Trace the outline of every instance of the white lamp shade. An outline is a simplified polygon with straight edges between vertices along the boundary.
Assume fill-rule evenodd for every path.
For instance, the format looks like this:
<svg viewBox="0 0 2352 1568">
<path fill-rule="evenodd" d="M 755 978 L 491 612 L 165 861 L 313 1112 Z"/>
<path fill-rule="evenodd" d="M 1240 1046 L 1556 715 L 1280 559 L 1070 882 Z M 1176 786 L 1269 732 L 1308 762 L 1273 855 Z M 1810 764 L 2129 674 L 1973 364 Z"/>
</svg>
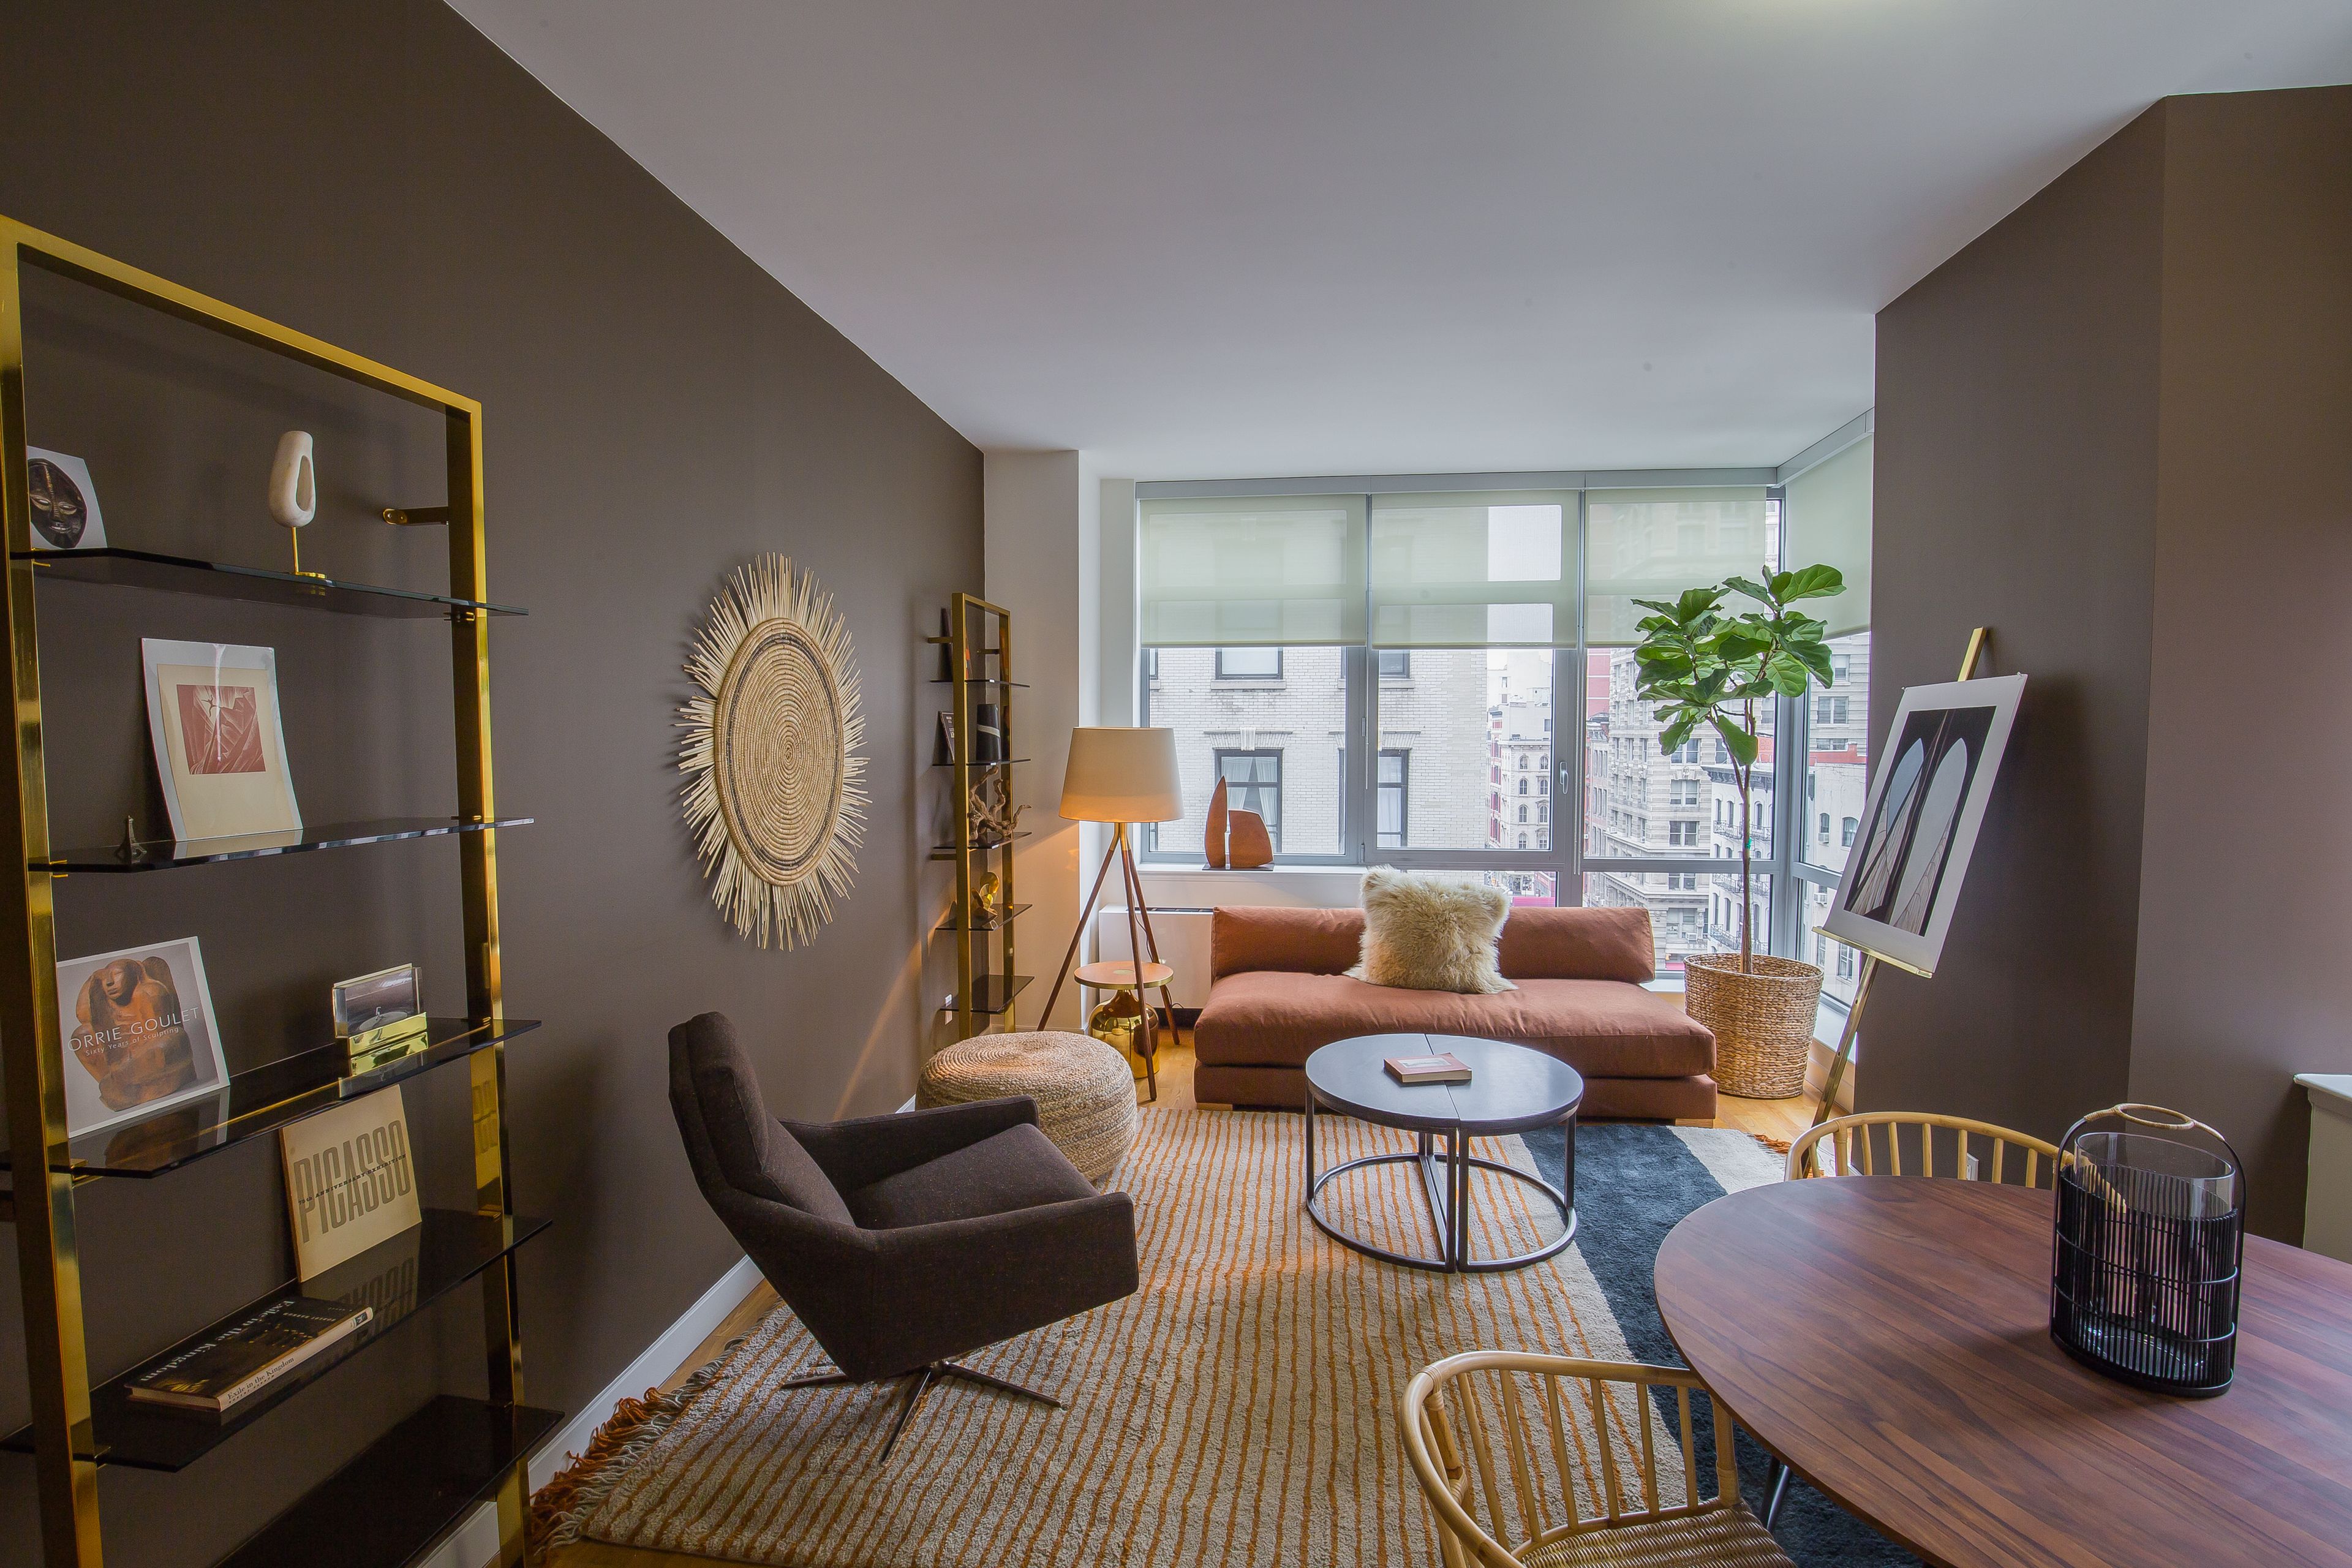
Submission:
<svg viewBox="0 0 2352 1568">
<path fill-rule="evenodd" d="M 1078 727 L 1073 730 L 1059 813 L 1065 819 L 1113 823 L 1155 823 L 1180 820 L 1183 814 L 1174 731 L 1163 728 Z"/>
</svg>

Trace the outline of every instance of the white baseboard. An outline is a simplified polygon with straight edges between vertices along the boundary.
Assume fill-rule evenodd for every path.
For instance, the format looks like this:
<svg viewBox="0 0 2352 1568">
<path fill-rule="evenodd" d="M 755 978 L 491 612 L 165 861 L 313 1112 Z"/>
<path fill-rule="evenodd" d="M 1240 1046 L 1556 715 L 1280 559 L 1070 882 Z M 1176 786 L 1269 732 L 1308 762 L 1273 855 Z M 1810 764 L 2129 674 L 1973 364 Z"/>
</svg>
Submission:
<svg viewBox="0 0 2352 1568">
<path fill-rule="evenodd" d="M 529 1465 L 529 1488 L 535 1492 L 563 1468 L 570 1455 L 584 1450 L 621 1399 L 637 1396 L 664 1381 L 719 1327 L 761 1280 L 757 1266 L 747 1257 L 740 1259 L 562 1429 L 542 1444 Z M 499 1545 L 494 1503 L 483 1503 L 436 1552 L 425 1559 L 419 1568 L 479 1568 L 496 1562 Z"/>
</svg>

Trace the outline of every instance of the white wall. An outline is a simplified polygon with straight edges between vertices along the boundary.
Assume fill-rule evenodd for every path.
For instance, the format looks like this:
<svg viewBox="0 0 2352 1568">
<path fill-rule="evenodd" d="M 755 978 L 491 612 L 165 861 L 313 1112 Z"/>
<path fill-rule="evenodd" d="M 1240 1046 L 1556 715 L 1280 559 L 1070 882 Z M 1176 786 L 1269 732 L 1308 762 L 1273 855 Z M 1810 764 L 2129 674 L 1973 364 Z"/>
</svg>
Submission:
<svg viewBox="0 0 2352 1568">
<path fill-rule="evenodd" d="M 1035 1027 L 1078 919 L 1080 906 L 1107 840 L 1102 829 L 1066 822 L 1056 812 L 1073 726 L 1133 722 L 1134 560 L 1132 479 L 1101 479 L 1084 453 L 1067 451 L 992 452 L 985 455 L 985 595 L 1013 614 L 1014 675 L 1031 689 L 1013 694 L 1015 752 L 1033 762 L 1015 771 L 1015 801 L 1029 807 L 1021 825 L 1034 834 L 1015 850 L 1014 880 L 1017 900 L 1033 904 L 1014 931 L 1019 972 L 1036 977 L 1017 1009 L 1016 1026 Z M 1079 994 L 1066 985 L 1047 1026 L 1079 1027 Z M 1125 655 L 1107 659 L 1105 648 L 1124 642 Z M 1106 595 L 1104 584 L 1123 580 L 1125 590 Z M 1104 528 L 1106 497 L 1112 526 Z"/>
</svg>

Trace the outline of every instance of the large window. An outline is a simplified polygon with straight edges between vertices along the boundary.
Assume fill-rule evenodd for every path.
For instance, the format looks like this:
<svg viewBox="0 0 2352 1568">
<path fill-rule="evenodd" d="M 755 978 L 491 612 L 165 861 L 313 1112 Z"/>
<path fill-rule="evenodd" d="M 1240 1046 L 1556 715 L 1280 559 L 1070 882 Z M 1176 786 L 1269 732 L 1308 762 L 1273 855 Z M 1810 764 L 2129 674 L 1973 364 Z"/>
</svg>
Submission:
<svg viewBox="0 0 2352 1568">
<path fill-rule="evenodd" d="M 1781 491 L 1743 481 L 1654 489 L 1475 491 L 1428 486 L 1356 495 L 1182 496 L 1200 485 L 1143 486 L 1139 537 L 1143 721 L 1177 731 L 1187 816 L 1151 835 L 1150 851 L 1171 858 L 1196 857 L 1209 790 L 1223 777 L 1233 805 L 1265 815 L 1282 860 L 1351 864 L 1379 860 L 1504 885 L 1517 901 L 1639 906 L 1649 914 L 1664 968 L 1694 952 L 1736 950 L 1745 911 L 1759 949 L 1814 958 L 1819 921 L 1859 817 L 1868 712 L 1867 439 L 1861 462 L 1834 457 Z M 1761 702 L 1754 715 L 1762 746 L 1743 802 L 1727 747 L 1707 730 L 1664 753 L 1656 717 L 1636 693 L 1639 602 L 1780 565 L 1785 531 L 1790 562 L 1832 561 L 1860 585 L 1832 621 L 1834 683 L 1801 702 Z M 1850 992 L 1858 961 L 1819 941 L 1830 994 Z M 1745 841 L 1756 869 L 1751 908 L 1742 911 L 1738 871 Z"/>
<path fill-rule="evenodd" d="M 1803 774 L 1804 803 L 1799 820 L 1805 829 L 1796 847 L 1802 901 L 1800 956 L 1823 968 L 1825 994 L 1851 1003 L 1858 979 L 1858 961 L 1851 949 L 1818 931 L 1831 908 L 1836 876 L 1842 873 L 1855 835 L 1867 787 L 1870 637 L 1866 630 L 1832 640 L 1832 668 L 1837 678 L 1827 692 L 1814 697 Z"/>
<path fill-rule="evenodd" d="M 1237 650 L 1170 646 L 1157 650 L 1156 671 L 1142 683 L 1142 723 L 1176 730 L 1185 816 L 1179 821 L 1151 826 L 1145 836 L 1146 853 L 1198 862 L 1202 853 L 1206 807 L 1219 776 L 1227 779 L 1229 805 L 1265 812 L 1252 802 L 1261 790 L 1276 797 L 1267 824 L 1278 853 L 1286 858 L 1337 860 L 1342 857 L 1348 724 L 1347 651 L 1335 647 L 1285 647 L 1280 681 L 1220 677 L 1220 658 Z M 1246 779 L 1237 779 L 1225 758 L 1269 758 L 1264 780 L 1255 761 Z"/>
</svg>

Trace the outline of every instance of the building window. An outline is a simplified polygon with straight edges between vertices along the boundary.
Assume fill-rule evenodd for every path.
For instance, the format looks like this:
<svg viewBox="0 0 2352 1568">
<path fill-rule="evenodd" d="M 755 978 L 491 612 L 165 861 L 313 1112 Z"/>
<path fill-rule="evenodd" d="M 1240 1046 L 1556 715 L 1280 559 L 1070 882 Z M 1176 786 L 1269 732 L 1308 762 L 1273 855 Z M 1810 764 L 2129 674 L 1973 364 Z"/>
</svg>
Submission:
<svg viewBox="0 0 2352 1568">
<path fill-rule="evenodd" d="M 1858 819 L 1853 816 L 1845 816 L 1841 819 L 1841 847 L 1851 848 L 1854 841 L 1858 826 Z"/>
<path fill-rule="evenodd" d="M 1539 803 L 1536 807 L 1537 815 L 1536 820 L 1540 824 L 1548 822 L 1548 807 L 1544 805 Z"/>
<path fill-rule="evenodd" d="M 1283 673 L 1283 649 L 1279 647 L 1221 648 L 1216 651 L 1215 678 L 1222 680 L 1250 679 L 1281 679 Z"/>
<path fill-rule="evenodd" d="M 1376 833 L 1378 848 L 1399 848 L 1407 847 L 1408 769 L 1410 753 L 1401 749 L 1381 750 L 1377 758 L 1376 801 L 1377 816 Z"/>
<path fill-rule="evenodd" d="M 1528 835 L 1523 831 L 1517 834 L 1517 848 L 1525 849 L 1529 847 L 1529 841 Z"/>
<path fill-rule="evenodd" d="M 1264 821 L 1276 851 L 1282 847 L 1281 810 L 1282 752 L 1276 749 L 1220 750 L 1213 752 L 1217 775 L 1228 784 L 1228 806 L 1255 812 Z"/>
<path fill-rule="evenodd" d="M 1523 777 L 1518 780 L 1517 793 L 1523 797 L 1529 793 L 1528 780 Z"/>
<path fill-rule="evenodd" d="M 1384 648 L 1374 650 L 1378 676 L 1382 679 L 1409 679 L 1411 673 L 1411 650 Z"/>
<path fill-rule="evenodd" d="M 1815 722 L 1822 724 L 1843 725 L 1848 722 L 1848 700 L 1845 696 L 1822 695 L 1815 698 Z"/>
<path fill-rule="evenodd" d="M 1669 782 L 1669 804 L 1680 805 L 1696 805 L 1699 804 L 1700 781 L 1694 779 L 1679 779 Z"/>
<path fill-rule="evenodd" d="M 1548 794 L 1548 778 L 1538 777 L 1537 781 L 1537 789 L 1536 793 L 1539 795 L 1544 795 Z"/>
<path fill-rule="evenodd" d="M 1831 820 L 1828 813 L 1821 813 L 1818 816 L 1818 834 L 1822 842 L 1826 843 L 1829 837 L 1831 824 Z"/>
<path fill-rule="evenodd" d="M 1517 757 L 1517 769 L 1526 770 L 1530 766 L 1530 758 L 1527 753 L 1522 752 Z"/>
<path fill-rule="evenodd" d="M 1841 980 L 1852 980 L 1854 976 L 1853 949 L 1840 943 L 1836 964 L 1836 975 Z"/>
<path fill-rule="evenodd" d="M 1669 845 L 1673 847 L 1696 847 L 1699 841 L 1699 824 L 1695 821 L 1675 821 L 1669 823 Z"/>
</svg>

